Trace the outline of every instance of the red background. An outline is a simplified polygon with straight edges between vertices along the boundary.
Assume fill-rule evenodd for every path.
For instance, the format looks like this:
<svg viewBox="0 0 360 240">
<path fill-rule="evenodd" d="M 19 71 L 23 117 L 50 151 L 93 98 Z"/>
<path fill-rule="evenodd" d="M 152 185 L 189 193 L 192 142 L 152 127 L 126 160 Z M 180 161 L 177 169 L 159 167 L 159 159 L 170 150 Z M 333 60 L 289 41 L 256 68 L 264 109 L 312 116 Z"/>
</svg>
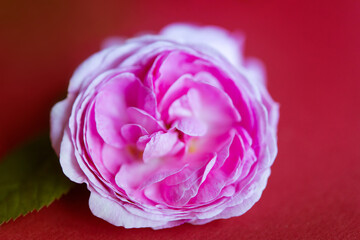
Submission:
<svg viewBox="0 0 360 240">
<path fill-rule="evenodd" d="M 176 21 L 183 21 L 217 25 L 233 30 L 242 30 L 247 36 L 246 55 L 261 58 L 267 67 L 269 92 L 281 105 L 280 125 L 278 134 L 279 154 L 272 168 L 272 174 L 262 198 L 252 209 L 241 217 L 217 221 L 201 226 L 184 225 L 176 228 L 157 231 L 146 229 L 127 230 L 115 227 L 91 215 L 87 203 L 89 194 L 83 186 L 76 187 L 68 194 L 48 207 L 0 226 L 0 239 L 218 239 L 360 239 L 360 38 L 360 1 L 238 1 L 224 0 L 215 2 L 209 1 L 88 1 L 65 0 L 51 1 L 20 1 L 2 0 L 0 8 L 0 55 L 0 110 L 0 155 L 48 126 L 48 117 L 51 106 L 64 95 L 70 76 L 78 64 L 91 54 L 98 50 L 103 39 L 113 35 L 130 36 L 145 30 L 157 31 L 167 24 Z"/>
</svg>

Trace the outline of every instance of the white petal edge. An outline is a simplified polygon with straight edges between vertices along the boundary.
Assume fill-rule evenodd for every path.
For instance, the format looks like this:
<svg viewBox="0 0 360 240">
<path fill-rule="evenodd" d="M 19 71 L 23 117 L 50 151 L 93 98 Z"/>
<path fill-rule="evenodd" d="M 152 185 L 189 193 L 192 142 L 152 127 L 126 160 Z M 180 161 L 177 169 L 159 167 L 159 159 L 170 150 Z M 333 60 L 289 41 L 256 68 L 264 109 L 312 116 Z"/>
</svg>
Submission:
<svg viewBox="0 0 360 240">
<path fill-rule="evenodd" d="M 126 210 L 124 206 L 117 203 L 115 201 L 101 196 L 97 193 L 93 191 L 90 196 L 89 202 L 89 206 L 93 214 L 98 217 L 116 226 L 122 226 L 126 228 L 142 228 L 149 227 L 157 229 L 167 227 L 168 221 L 156 221 L 148 219 L 132 214 Z"/>
<path fill-rule="evenodd" d="M 240 33 L 231 33 L 219 27 L 213 26 L 199 26 L 191 24 L 180 23 L 176 23 L 167 26 L 163 29 L 160 34 L 172 40 L 176 41 L 180 43 L 202 45 L 206 45 L 211 48 L 216 50 L 229 60 L 232 64 L 236 66 L 240 66 L 242 61 L 242 47 L 244 40 L 244 36 Z"/>
<path fill-rule="evenodd" d="M 85 175 L 81 169 L 79 165 L 75 156 L 74 149 L 72 142 L 69 135 L 69 128 L 65 129 L 63 138 L 61 143 L 60 152 L 60 162 L 62 169 L 64 173 L 68 178 L 74 182 L 78 183 L 82 183 L 86 181 Z"/>
<path fill-rule="evenodd" d="M 52 146 L 57 154 L 59 155 L 60 151 L 61 143 L 63 137 L 65 125 L 68 120 L 71 113 L 71 109 L 74 101 L 74 97 L 70 95 L 65 99 L 55 104 L 51 110 L 50 117 L 50 127 L 51 125 L 50 133 L 50 137 L 52 145 Z"/>
</svg>

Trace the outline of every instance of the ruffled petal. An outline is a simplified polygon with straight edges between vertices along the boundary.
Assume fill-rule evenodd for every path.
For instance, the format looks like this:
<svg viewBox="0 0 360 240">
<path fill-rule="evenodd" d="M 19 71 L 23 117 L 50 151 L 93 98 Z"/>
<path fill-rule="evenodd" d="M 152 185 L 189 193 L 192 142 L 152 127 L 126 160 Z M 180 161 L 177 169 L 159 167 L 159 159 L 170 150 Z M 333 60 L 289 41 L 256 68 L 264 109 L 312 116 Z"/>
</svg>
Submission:
<svg viewBox="0 0 360 240">
<path fill-rule="evenodd" d="M 244 37 L 239 33 L 236 34 L 230 33 L 223 29 L 215 26 L 200 27 L 195 25 L 185 24 L 173 24 L 168 26 L 161 31 L 161 34 L 168 38 L 181 43 L 201 45 L 201 46 L 205 45 L 211 48 L 220 53 L 236 66 L 240 66 L 242 59 L 242 46 L 244 41 Z"/>
<path fill-rule="evenodd" d="M 126 228 L 146 228 L 144 227 L 160 228 L 168 223 L 165 221 L 156 221 L 151 219 L 147 219 L 130 213 L 126 210 L 126 204 L 122 205 L 115 201 L 101 196 L 93 191 L 90 196 L 89 203 L 90 208 L 93 214 L 98 217 L 103 219 L 116 226 L 122 226 Z"/>
<path fill-rule="evenodd" d="M 72 104 L 73 104 L 75 98 L 72 94 L 68 94 L 70 95 L 65 99 L 55 104 L 51 111 L 50 118 L 51 129 L 50 130 L 50 137 L 52 145 L 52 146 L 57 154 L 59 155 L 60 151 L 60 147 L 66 125 L 71 113 Z"/>
<path fill-rule="evenodd" d="M 86 177 L 85 177 L 83 172 L 80 167 L 75 156 L 74 149 L 71 139 L 69 135 L 69 128 L 65 129 L 65 130 L 60 149 L 60 162 L 62 169 L 64 173 L 68 178 L 74 182 L 78 183 L 82 183 L 86 181 Z"/>
</svg>

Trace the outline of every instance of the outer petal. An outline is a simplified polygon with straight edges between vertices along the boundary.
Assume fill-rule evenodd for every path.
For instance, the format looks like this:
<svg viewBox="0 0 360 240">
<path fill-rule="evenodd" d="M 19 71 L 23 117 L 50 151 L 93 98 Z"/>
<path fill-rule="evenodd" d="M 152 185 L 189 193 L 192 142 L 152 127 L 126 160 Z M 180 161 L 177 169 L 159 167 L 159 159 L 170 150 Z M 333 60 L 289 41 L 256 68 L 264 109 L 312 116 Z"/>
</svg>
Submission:
<svg viewBox="0 0 360 240">
<path fill-rule="evenodd" d="M 70 130 L 66 129 L 61 143 L 60 154 L 60 163 L 64 173 L 69 179 L 77 183 L 82 183 L 86 181 L 85 175 L 81 169 L 78 163 L 74 153 L 74 148 L 71 140 L 69 135 L 69 131 Z"/>
<path fill-rule="evenodd" d="M 130 55 L 137 51 L 144 43 L 137 41 L 133 42 L 128 42 L 120 46 L 114 46 L 106 48 L 97 53 L 96 53 L 91 56 L 86 60 L 77 68 L 72 77 L 68 88 L 68 93 L 75 93 L 80 91 L 86 88 L 97 76 L 106 71 L 112 69 L 116 68 Z"/>
<path fill-rule="evenodd" d="M 188 44 L 205 45 L 216 50 L 229 60 L 233 65 L 238 66 L 241 64 L 242 60 L 241 52 L 242 46 L 244 40 L 243 36 L 239 33 L 236 34 L 230 33 L 223 29 L 215 26 L 200 27 L 195 25 L 185 24 L 173 24 L 164 28 L 161 32 L 162 35 L 168 38 L 178 42 Z"/>
<path fill-rule="evenodd" d="M 161 228 L 168 223 L 165 221 L 157 221 L 148 219 L 129 213 L 123 205 L 115 201 L 101 196 L 95 192 L 92 192 L 90 196 L 89 203 L 90 208 L 93 214 L 98 217 L 103 219 L 116 226 L 122 226 L 126 228 L 145 228 L 143 227 Z"/>
<path fill-rule="evenodd" d="M 270 174 L 270 169 L 267 170 L 267 171 L 260 174 L 257 177 L 254 181 L 253 188 L 251 188 L 252 193 L 247 196 L 248 197 L 243 197 L 243 199 L 233 206 L 231 206 L 225 209 L 219 214 L 211 218 L 207 219 L 198 219 L 194 221 L 190 222 L 195 225 L 204 224 L 210 222 L 217 219 L 225 219 L 236 216 L 239 216 L 243 214 L 249 210 L 260 198 L 262 193 L 266 186 L 267 180 Z"/>
<path fill-rule="evenodd" d="M 70 95 L 65 99 L 61 101 L 54 105 L 51 111 L 50 118 L 50 122 L 51 128 L 50 133 L 50 137 L 52 145 L 55 151 L 59 156 L 60 152 L 60 148 L 61 142 L 64 132 L 65 125 L 66 125 L 71 113 L 71 109 L 75 98 L 72 94 L 68 94 Z"/>
</svg>

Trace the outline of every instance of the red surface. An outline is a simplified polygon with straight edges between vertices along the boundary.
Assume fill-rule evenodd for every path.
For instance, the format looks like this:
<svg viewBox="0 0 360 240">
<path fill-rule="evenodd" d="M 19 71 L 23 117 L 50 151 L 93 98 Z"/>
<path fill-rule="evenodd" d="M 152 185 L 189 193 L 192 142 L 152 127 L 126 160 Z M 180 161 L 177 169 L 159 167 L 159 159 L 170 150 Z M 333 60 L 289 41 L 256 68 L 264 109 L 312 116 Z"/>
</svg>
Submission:
<svg viewBox="0 0 360 240">
<path fill-rule="evenodd" d="M 128 230 L 115 227 L 91 215 L 87 205 L 88 193 L 81 185 L 47 208 L 0 226 L 0 239 L 241 239 L 360 239 L 360 7 L 360 1 L 236 1 L 224 0 L 213 3 L 209 1 L 137 1 L 129 3 L 114 1 L 60 1 L 2 1 L 0 8 L 1 59 L 0 70 L 0 155 L 47 126 L 50 106 L 63 96 L 70 76 L 77 65 L 92 53 L 98 50 L 103 38 L 115 35 L 131 36 L 140 31 L 149 30 L 156 31 L 169 22 L 184 21 L 219 25 L 232 30 L 241 29 L 247 34 L 246 55 L 259 57 L 265 62 L 268 72 L 269 89 L 272 95 L 281 105 L 279 132 L 279 152 L 267 187 L 260 201 L 245 215 L 227 220 L 219 220 L 203 226 L 184 225 L 176 228 L 158 231 L 147 229 Z"/>
</svg>

